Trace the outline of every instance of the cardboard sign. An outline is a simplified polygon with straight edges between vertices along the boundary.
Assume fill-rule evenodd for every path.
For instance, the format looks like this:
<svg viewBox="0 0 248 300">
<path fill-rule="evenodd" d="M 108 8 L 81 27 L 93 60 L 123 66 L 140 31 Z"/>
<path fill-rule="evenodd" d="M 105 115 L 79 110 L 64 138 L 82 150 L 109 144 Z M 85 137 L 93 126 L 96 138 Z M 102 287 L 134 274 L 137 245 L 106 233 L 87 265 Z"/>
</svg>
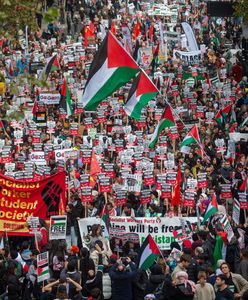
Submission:
<svg viewBox="0 0 248 300">
<path fill-rule="evenodd" d="M 81 190 L 81 198 L 82 202 L 92 202 L 92 187 L 88 186 L 89 187 L 83 187 Z"/>
<path fill-rule="evenodd" d="M 224 199 L 232 199 L 231 185 L 229 184 L 222 184 L 221 187 L 221 198 Z"/>
<path fill-rule="evenodd" d="M 67 217 L 66 215 L 64 216 L 51 216 L 50 221 L 50 230 L 49 239 L 52 240 L 65 239 L 66 237 L 66 231 Z"/>
<path fill-rule="evenodd" d="M 102 192 L 110 192 L 111 190 L 110 179 L 106 177 L 101 177 L 103 178 L 99 178 L 99 191 Z"/>
<path fill-rule="evenodd" d="M 37 256 L 37 275 L 38 275 L 37 280 L 38 284 L 40 282 L 42 282 L 50 278 L 49 267 L 49 252 L 47 251 L 42 253 Z"/>
<path fill-rule="evenodd" d="M 155 182 L 155 178 L 153 172 L 154 171 L 145 171 L 144 174 L 144 178 L 143 183 L 148 186 L 151 185 L 153 185 Z"/>
<path fill-rule="evenodd" d="M 140 200 L 140 204 L 144 205 L 148 203 L 150 203 L 151 199 L 151 191 L 149 190 L 143 190 L 141 191 Z"/>
<path fill-rule="evenodd" d="M 161 197 L 164 198 L 171 198 L 172 196 L 172 186 L 171 184 L 163 183 L 162 182 L 161 189 Z"/>
<path fill-rule="evenodd" d="M 198 172 L 197 177 L 198 188 L 206 188 L 208 187 L 207 174 L 208 173 L 199 173 Z"/>
<path fill-rule="evenodd" d="M 116 199 L 116 206 L 120 206 L 125 205 L 127 200 L 126 191 L 120 190 L 122 189 L 117 189 L 116 192 L 116 197 L 115 195 Z"/>
<path fill-rule="evenodd" d="M 191 207 L 193 208 L 195 204 L 195 193 L 190 191 L 185 191 L 184 196 L 184 200 L 183 205 L 186 207 Z"/>
</svg>

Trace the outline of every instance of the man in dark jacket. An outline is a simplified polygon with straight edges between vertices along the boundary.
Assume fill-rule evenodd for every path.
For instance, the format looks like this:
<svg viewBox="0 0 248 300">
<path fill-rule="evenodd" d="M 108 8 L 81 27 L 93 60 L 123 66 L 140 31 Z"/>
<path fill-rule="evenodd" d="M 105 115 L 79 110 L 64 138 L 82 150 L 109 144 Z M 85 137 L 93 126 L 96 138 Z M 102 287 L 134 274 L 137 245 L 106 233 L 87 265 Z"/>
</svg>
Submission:
<svg viewBox="0 0 248 300">
<path fill-rule="evenodd" d="M 95 248 L 96 248 L 98 255 L 98 266 L 97 271 L 95 274 L 95 269 L 89 270 L 87 276 L 88 274 L 88 278 L 83 286 L 82 292 L 83 298 L 83 300 L 86 299 L 94 294 L 96 290 L 97 289 L 101 291 L 99 298 L 101 300 L 103 299 L 103 295 L 102 290 L 103 290 L 102 283 L 103 270 L 102 255 L 101 248 L 96 244 Z"/>
<path fill-rule="evenodd" d="M 111 279 L 112 283 L 112 300 L 132 300 L 132 282 L 136 276 L 137 272 L 135 264 L 131 262 L 131 260 L 128 256 L 123 262 L 120 258 L 116 264 L 112 266 L 109 272 L 109 275 Z"/>
</svg>

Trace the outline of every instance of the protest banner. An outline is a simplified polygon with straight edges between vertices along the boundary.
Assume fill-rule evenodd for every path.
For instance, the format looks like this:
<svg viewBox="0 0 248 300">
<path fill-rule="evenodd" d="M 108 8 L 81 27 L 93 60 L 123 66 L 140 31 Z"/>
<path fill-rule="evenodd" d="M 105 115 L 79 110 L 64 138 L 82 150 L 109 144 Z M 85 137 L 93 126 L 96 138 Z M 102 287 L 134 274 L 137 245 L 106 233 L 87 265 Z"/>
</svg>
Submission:
<svg viewBox="0 0 248 300">
<path fill-rule="evenodd" d="M 182 60 L 186 63 L 188 64 L 192 64 L 199 63 L 201 60 L 201 50 L 192 51 L 188 52 L 176 50 L 174 48 L 173 53 L 173 59 L 177 59 L 178 58 Z"/>
<path fill-rule="evenodd" d="M 7 231 L 9 235 L 28 235 L 29 231 L 27 223 L 27 218 L 33 216 L 48 220 L 53 215 L 58 215 L 60 202 L 61 202 L 65 205 L 65 173 L 63 172 L 50 176 L 40 181 L 35 181 L 33 180 L 28 182 L 24 180 L 15 180 L 2 175 L 0 175 L 0 184 L 2 188 L 0 192 L 0 232 Z"/>
<path fill-rule="evenodd" d="M 37 256 L 37 279 L 38 283 L 41 282 L 42 282 L 50 278 L 49 267 L 49 252 L 47 251 L 42 253 Z"/>
<path fill-rule="evenodd" d="M 156 218 L 143 218 L 121 217 L 110 217 L 110 237 L 115 237 L 115 232 L 118 231 L 119 233 L 117 237 L 119 237 L 121 232 L 124 234 L 128 233 L 137 234 L 139 237 L 140 244 L 142 244 L 148 234 L 151 234 L 153 238 L 156 242 L 161 250 L 166 250 L 170 249 L 170 243 L 176 240 L 173 235 L 173 231 L 181 226 L 181 222 L 180 219 L 184 219 L 192 224 L 198 222 L 196 217 L 181 218 L 177 217 L 171 218 L 166 217 Z M 94 218 L 86 218 L 78 220 L 81 237 L 87 236 L 91 230 L 93 224 L 101 224 L 104 233 L 104 229 L 105 223 L 99 218 L 92 217 Z"/>
<path fill-rule="evenodd" d="M 49 238 L 50 240 L 54 240 L 65 239 L 66 237 L 67 216 L 66 215 L 64 216 L 51 216 L 50 221 L 50 227 Z"/>
</svg>

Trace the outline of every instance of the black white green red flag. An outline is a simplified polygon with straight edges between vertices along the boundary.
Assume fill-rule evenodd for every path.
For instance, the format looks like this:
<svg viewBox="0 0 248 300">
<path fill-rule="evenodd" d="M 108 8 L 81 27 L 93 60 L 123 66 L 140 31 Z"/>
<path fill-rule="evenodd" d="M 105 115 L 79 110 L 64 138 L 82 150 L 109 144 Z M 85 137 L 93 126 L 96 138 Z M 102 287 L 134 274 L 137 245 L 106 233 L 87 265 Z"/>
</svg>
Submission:
<svg viewBox="0 0 248 300">
<path fill-rule="evenodd" d="M 94 111 L 95 109 L 101 101 L 112 94 L 112 93 L 125 84 L 139 72 L 139 67 L 132 57 L 131 57 L 111 32 L 108 32 L 95 56 L 90 68 L 89 73 L 84 92 L 82 99 L 83 104 L 86 111 Z"/>
<path fill-rule="evenodd" d="M 163 115 L 156 128 L 155 129 L 155 130 L 150 141 L 149 148 L 153 148 L 155 145 L 161 132 L 166 128 L 168 128 L 174 126 L 175 126 L 175 122 L 171 108 L 167 103 Z"/>
<path fill-rule="evenodd" d="M 100 214 L 100 217 L 105 224 L 104 235 L 105 238 L 109 238 L 110 221 L 109 214 L 108 210 L 107 205 L 104 205 L 103 209 Z"/>
<path fill-rule="evenodd" d="M 47 79 L 50 73 L 60 69 L 60 67 L 58 57 L 56 53 L 55 55 L 51 57 L 48 59 L 46 64 L 42 72 L 41 73 L 39 78 L 45 80 Z"/>
<path fill-rule="evenodd" d="M 128 116 L 137 120 L 140 120 L 141 112 L 143 107 L 147 105 L 149 101 L 155 97 L 158 92 L 157 88 L 156 87 L 153 83 L 143 71 L 141 71 L 137 77 L 134 80 L 130 90 L 129 93 L 126 105 L 125 105 L 124 109 Z"/>
<path fill-rule="evenodd" d="M 70 92 L 67 84 L 66 79 L 64 79 L 61 91 L 61 97 L 59 106 L 63 109 L 66 113 L 67 118 L 71 116 L 73 114 L 73 110 L 71 101 Z"/>
<path fill-rule="evenodd" d="M 140 249 L 140 250 L 138 258 L 138 268 L 139 268 L 145 271 L 149 269 L 153 264 L 156 259 L 161 255 L 161 252 L 155 241 L 153 239 L 150 233 L 144 241 Z"/>
</svg>

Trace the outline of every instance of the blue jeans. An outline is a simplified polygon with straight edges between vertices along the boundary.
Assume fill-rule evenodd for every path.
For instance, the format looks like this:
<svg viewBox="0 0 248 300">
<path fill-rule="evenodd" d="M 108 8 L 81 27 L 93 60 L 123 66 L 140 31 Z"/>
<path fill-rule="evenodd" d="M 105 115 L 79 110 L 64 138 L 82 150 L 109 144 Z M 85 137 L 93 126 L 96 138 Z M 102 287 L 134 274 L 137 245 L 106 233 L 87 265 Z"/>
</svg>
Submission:
<svg viewBox="0 0 248 300">
<path fill-rule="evenodd" d="M 75 228 L 73 227 L 71 227 L 71 234 L 66 236 L 66 239 L 67 249 L 70 249 L 72 245 L 76 245 L 77 247 L 78 240 L 75 230 Z"/>
</svg>

